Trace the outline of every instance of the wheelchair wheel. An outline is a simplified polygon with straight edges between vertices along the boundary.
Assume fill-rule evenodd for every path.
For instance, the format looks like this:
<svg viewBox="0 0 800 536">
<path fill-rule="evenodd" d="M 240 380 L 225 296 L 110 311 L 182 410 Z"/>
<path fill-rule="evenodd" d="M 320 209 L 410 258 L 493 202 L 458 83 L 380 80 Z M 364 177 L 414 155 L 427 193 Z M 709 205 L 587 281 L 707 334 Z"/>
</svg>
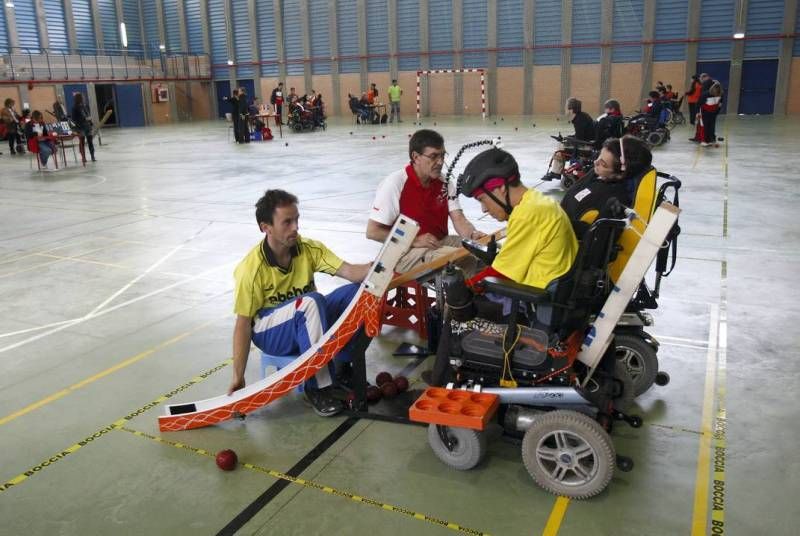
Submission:
<svg viewBox="0 0 800 536">
<path fill-rule="evenodd" d="M 652 131 L 648 133 L 645 141 L 652 147 L 658 146 L 662 144 L 664 140 L 664 134 L 659 131 Z"/>
<path fill-rule="evenodd" d="M 482 459 L 486 452 L 487 442 L 485 433 L 470 429 L 430 424 L 428 430 L 428 441 L 433 451 L 440 460 L 453 469 L 462 470 L 469 470 L 476 466 Z"/>
<path fill-rule="evenodd" d="M 586 384 L 585 389 L 591 393 L 595 393 L 610 382 L 614 382 L 611 393 L 611 400 L 615 409 L 624 412 L 628 409 L 635 399 L 636 395 L 634 382 L 625 365 L 619 361 L 615 361 L 613 377 L 608 377 L 607 373 L 600 369 L 596 370 L 594 374 Z"/>
<path fill-rule="evenodd" d="M 658 373 L 659 364 L 656 350 L 649 344 L 636 335 L 615 335 L 614 339 L 615 351 L 617 362 L 623 365 L 632 379 L 634 395 L 638 397 L 652 387 Z"/>
<path fill-rule="evenodd" d="M 595 496 L 604 490 L 612 478 L 615 466 L 616 455 L 611 439 L 599 423 L 587 416 L 578 412 L 569 410 L 556 410 L 536 418 L 531 426 L 525 433 L 522 444 L 522 455 L 524 464 L 530 475 L 539 486 L 553 494 L 576 499 L 584 499 Z"/>
</svg>

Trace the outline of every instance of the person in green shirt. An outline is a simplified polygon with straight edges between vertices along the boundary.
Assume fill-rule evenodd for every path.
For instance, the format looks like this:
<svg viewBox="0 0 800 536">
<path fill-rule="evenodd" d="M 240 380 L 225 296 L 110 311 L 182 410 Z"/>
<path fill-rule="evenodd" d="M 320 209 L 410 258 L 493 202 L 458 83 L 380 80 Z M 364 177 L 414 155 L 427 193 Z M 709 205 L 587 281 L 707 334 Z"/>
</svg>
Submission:
<svg viewBox="0 0 800 536">
<path fill-rule="evenodd" d="M 393 79 L 391 85 L 388 90 L 390 105 L 390 115 L 389 122 L 392 123 L 396 116 L 398 123 L 402 122 L 400 118 L 400 101 L 402 93 L 402 89 L 399 86 L 396 79 Z"/>
</svg>

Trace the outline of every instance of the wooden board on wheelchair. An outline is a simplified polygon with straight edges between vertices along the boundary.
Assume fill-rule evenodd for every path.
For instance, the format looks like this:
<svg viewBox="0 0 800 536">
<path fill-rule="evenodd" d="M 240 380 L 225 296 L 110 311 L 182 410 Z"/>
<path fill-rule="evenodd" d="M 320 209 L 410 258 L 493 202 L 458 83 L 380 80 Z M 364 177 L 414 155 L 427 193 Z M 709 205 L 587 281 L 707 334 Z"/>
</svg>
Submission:
<svg viewBox="0 0 800 536">
<path fill-rule="evenodd" d="M 428 278 L 444 268 L 450 263 L 455 262 L 466 257 L 470 254 L 468 250 L 463 247 L 449 254 L 419 265 L 393 279 L 388 289 L 392 289 L 414 280 L 419 280 Z M 488 244 L 492 237 L 498 241 L 506 237 L 506 229 L 504 228 L 487 235 L 476 241 L 482 245 Z"/>
</svg>

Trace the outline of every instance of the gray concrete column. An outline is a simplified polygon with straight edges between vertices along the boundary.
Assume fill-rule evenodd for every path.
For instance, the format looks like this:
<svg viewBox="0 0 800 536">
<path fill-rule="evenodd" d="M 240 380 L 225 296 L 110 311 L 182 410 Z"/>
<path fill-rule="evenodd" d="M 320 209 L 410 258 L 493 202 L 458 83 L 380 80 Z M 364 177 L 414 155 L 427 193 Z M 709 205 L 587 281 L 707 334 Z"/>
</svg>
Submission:
<svg viewBox="0 0 800 536">
<path fill-rule="evenodd" d="M 428 17 L 429 13 L 429 4 L 428 0 L 420 0 L 419 5 L 420 53 L 420 70 L 426 70 L 430 69 L 430 57 L 427 53 L 430 51 L 429 36 L 430 29 Z M 430 93 L 429 89 L 430 85 L 426 79 L 421 86 L 421 107 L 420 111 L 421 117 L 430 115 Z"/>
<path fill-rule="evenodd" d="M 523 26 L 524 36 L 523 67 L 524 71 L 523 104 L 523 113 L 527 115 L 533 115 L 533 110 L 534 91 L 533 88 L 533 69 L 534 53 L 533 51 L 535 27 L 533 22 L 535 10 L 535 0 L 524 0 L 524 19 Z"/>
<path fill-rule="evenodd" d="M 155 0 L 156 13 L 157 19 L 157 23 L 159 38 L 159 44 L 166 46 L 167 42 L 166 35 L 163 10 L 163 4 L 162 0 Z M 231 19 L 227 10 L 226 12 L 226 17 L 229 22 Z M 226 9 L 227 7 L 227 1 L 226 3 Z M 229 32 L 229 38 L 231 33 Z"/>
<path fill-rule="evenodd" d="M 309 92 L 313 87 L 311 62 L 306 60 L 312 57 L 311 49 L 311 32 L 309 19 L 310 19 L 308 0 L 300 0 L 301 27 L 303 43 L 303 56 L 305 60 L 303 64 L 304 72 L 304 85 L 305 83 L 304 93 Z"/>
<path fill-rule="evenodd" d="M 19 46 L 18 36 L 16 28 L 16 24 L 15 11 L 13 7 L 9 7 L 4 0 L 3 4 L 3 8 L 5 11 L 5 16 L 9 46 L 13 49 Z M 19 52 L 18 50 L 13 52 Z"/>
<path fill-rule="evenodd" d="M 367 35 L 366 4 L 366 0 L 357 0 L 357 22 L 359 38 L 360 73 L 360 88 L 369 88 L 368 69 L 368 63 L 366 57 L 368 50 Z"/>
<path fill-rule="evenodd" d="M 785 115 L 787 111 L 788 97 L 788 89 L 791 70 L 793 48 L 796 37 L 784 37 L 780 43 L 779 59 L 774 106 L 774 114 L 781 115 Z M 794 30 L 794 25 L 797 17 L 798 3 L 791 1 L 784 2 L 784 14 L 782 32 L 785 35 L 791 35 Z"/>
<path fill-rule="evenodd" d="M 571 50 L 568 46 L 561 49 L 561 71 L 560 111 L 559 115 L 564 113 L 566 100 L 570 97 L 571 89 Z M 566 45 L 571 44 L 572 18 L 572 0 L 562 0 L 562 17 L 561 26 L 562 44 Z"/>
<path fill-rule="evenodd" d="M 93 26 L 95 34 L 95 38 L 96 48 L 100 49 L 104 48 L 104 44 L 103 33 L 100 19 L 99 14 L 99 10 L 97 0 L 90 0 L 90 7 L 92 12 Z"/>
<path fill-rule="evenodd" d="M 700 24 L 699 20 L 701 7 L 700 4 L 701 0 L 689 0 L 689 6 L 687 18 L 687 33 L 689 41 L 686 48 L 686 60 L 687 70 L 684 82 L 684 87 L 688 89 L 692 74 L 696 74 L 698 57 L 698 42 L 700 30 Z"/>
<path fill-rule="evenodd" d="M 235 48 L 233 34 L 233 24 L 232 7 L 230 2 L 226 1 L 224 4 L 224 13 L 226 24 L 228 31 L 226 35 L 226 44 L 228 59 L 236 61 Z M 238 87 L 238 73 L 235 66 L 229 67 L 231 93 L 234 88 Z M 156 0 L 156 2 L 160 4 L 161 0 Z M 277 0 L 275 3 L 278 4 Z"/>
<path fill-rule="evenodd" d="M 619 0 L 602 0 L 601 15 L 601 42 L 605 45 L 601 47 L 600 70 L 600 101 L 599 105 L 602 111 L 605 101 L 610 98 L 610 83 L 613 49 L 609 45 L 613 40 L 613 12 L 614 2 Z"/>
<path fill-rule="evenodd" d="M 76 34 L 72 4 L 72 0 L 63 0 L 66 30 L 68 41 L 68 45 L 70 49 L 74 49 L 78 48 L 77 43 L 77 38 Z"/>
<path fill-rule="evenodd" d="M 210 27 L 208 19 L 208 11 L 207 0 L 200 0 L 200 15 L 204 50 L 208 55 L 209 66 L 211 62 L 211 48 Z M 217 100 L 216 91 L 216 85 L 211 81 L 208 95 L 209 93 L 209 110 L 211 110 L 211 116 L 215 117 L 216 104 Z"/>
<path fill-rule="evenodd" d="M 640 102 L 644 102 L 653 85 L 652 76 L 653 57 L 654 47 L 653 43 L 655 32 L 655 13 L 656 9 L 655 0 L 645 0 L 644 9 L 644 22 L 642 35 L 642 39 L 647 44 L 643 44 L 642 59 L 640 98 Z"/>
<path fill-rule="evenodd" d="M 45 12 L 42 0 L 34 0 L 35 13 L 37 20 L 37 24 L 39 32 L 39 40 L 41 48 L 50 49 L 49 37 Z"/>
<path fill-rule="evenodd" d="M 727 113 L 734 114 L 738 113 L 741 89 L 742 65 L 744 53 L 744 40 L 733 40 L 732 52 L 729 75 L 729 87 L 725 88 L 727 105 Z M 747 21 L 747 6 L 748 0 L 736 0 L 734 32 L 745 32 Z"/>
<path fill-rule="evenodd" d="M 397 79 L 399 70 L 397 53 L 398 55 L 397 8 L 397 0 L 388 0 L 387 4 L 388 12 L 389 42 L 389 65 L 390 79 Z"/>
<path fill-rule="evenodd" d="M 487 115 L 495 114 L 497 109 L 497 89 L 498 85 L 497 76 L 497 7 L 496 2 L 489 2 L 487 6 L 487 46 L 490 50 L 487 59 L 487 73 L 486 88 L 487 94 Z"/>
<path fill-rule="evenodd" d="M 463 4 L 462 0 L 453 0 L 452 4 L 453 36 L 452 34 L 453 58 L 453 69 L 463 69 L 463 31 L 458 31 L 463 28 Z M 463 115 L 463 74 L 455 73 L 453 79 L 453 114 L 457 116 Z"/>
<path fill-rule="evenodd" d="M 188 54 L 188 32 L 186 26 L 186 20 L 185 15 L 184 2 L 176 2 L 177 8 L 177 15 L 179 23 L 179 33 L 182 52 L 185 53 L 183 65 L 187 78 L 190 73 L 190 64 Z M 184 86 L 189 105 L 188 109 L 182 110 L 183 115 L 180 119 L 189 121 L 193 120 L 193 112 L 191 104 L 193 100 L 192 89 L 191 83 L 187 81 L 180 84 Z"/>
<path fill-rule="evenodd" d="M 282 14 L 282 8 L 283 0 L 274 0 L 273 5 L 273 10 L 277 51 L 279 70 L 279 81 L 285 81 L 287 72 L 286 65 L 286 59 L 284 43 L 284 36 Z"/>
<path fill-rule="evenodd" d="M 333 109 L 333 114 L 337 116 L 343 115 L 343 111 L 341 106 L 342 94 L 340 84 L 340 64 L 338 51 L 337 12 L 336 0 L 328 0 L 328 8 L 329 24 L 328 24 L 330 39 L 331 75 L 333 93 L 332 97 Z"/>
<path fill-rule="evenodd" d="M 252 57 L 254 62 L 260 62 L 260 50 L 257 27 L 257 17 L 255 0 L 248 0 L 248 13 L 251 42 Z M 254 96 L 259 98 L 264 103 L 260 82 L 261 74 L 261 68 L 259 63 L 254 66 L 254 83 L 255 87 Z"/>
</svg>

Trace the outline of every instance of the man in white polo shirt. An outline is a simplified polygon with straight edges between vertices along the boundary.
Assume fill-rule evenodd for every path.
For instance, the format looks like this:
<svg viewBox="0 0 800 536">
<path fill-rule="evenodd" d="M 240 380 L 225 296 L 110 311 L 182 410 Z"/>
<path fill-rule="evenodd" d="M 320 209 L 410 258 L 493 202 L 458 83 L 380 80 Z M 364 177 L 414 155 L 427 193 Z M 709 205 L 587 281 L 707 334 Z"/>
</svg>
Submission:
<svg viewBox="0 0 800 536">
<path fill-rule="evenodd" d="M 476 239 L 484 235 L 465 217 L 458 201 L 455 183 L 445 184 L 441 175 L 446 153 L 442 136 L 435 131 L 423 129 L 416 132 L 409 141 L 409 151 L 410 163 L 403 169 L 389 175 L 379 185 L 371 210 L 366 233 L 367 238 L 381 242 L 385 241 L 396 218 L 402 214 L 420 223 L 420 230 L 410 249 L 400 260 L 395 269 L 399 274 L 408 271 L 415 266 L 455 251 L 461 246 L 461 237 Z M 474 258 L 467 257 L 461 267 L 468 273 L 473 273 L 476 267 Z M 452 222 L 458 236 L 448 235 L 448 217 Z"/>
</svg>

